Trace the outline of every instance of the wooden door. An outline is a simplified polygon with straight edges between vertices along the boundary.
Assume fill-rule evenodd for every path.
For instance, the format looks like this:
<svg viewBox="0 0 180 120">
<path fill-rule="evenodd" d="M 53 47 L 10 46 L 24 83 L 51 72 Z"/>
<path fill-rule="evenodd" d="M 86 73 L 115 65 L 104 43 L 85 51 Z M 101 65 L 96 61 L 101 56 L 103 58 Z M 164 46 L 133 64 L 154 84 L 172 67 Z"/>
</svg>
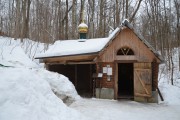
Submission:
<svg viewBox="0 0 180 120">
<path fill-rule="evenodd" d="M 134 97 L 135 101 L 146 101 L 146 98 L 151 97 L 152 87 L 152 78 L 151 63 L 134 63 Z"/>
</svg>

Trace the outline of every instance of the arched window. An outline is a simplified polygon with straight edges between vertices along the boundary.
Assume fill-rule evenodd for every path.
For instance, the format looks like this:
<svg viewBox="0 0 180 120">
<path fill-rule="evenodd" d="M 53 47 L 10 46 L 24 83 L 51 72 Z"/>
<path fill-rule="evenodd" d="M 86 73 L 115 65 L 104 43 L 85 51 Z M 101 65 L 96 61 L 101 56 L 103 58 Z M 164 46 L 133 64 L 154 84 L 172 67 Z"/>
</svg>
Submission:
<svg viewBox="0 0 180 120">
<path fill-rule="evenodd" d="M 119 49 L 117 53 L 117 55 L 134 55 L 134 54 L 133 50 L 127 47 L 123 47 Z"/>
</svg>

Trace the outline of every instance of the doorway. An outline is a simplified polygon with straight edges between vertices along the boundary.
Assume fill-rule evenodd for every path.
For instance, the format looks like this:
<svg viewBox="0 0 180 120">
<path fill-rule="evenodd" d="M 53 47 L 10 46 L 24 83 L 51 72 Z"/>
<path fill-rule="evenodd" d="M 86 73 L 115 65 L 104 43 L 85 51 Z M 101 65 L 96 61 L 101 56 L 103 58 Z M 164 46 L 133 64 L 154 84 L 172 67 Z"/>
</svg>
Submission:
<svg viewBox="0 0 180 120">
<path fill-rule="evenodd" d="M 118 98 L 131 99 L 133 99 L 134 95 L 134 82 L 133 77 L 134 79 L 133 70 L 133 63 L 118 63 Z"/>
</svg>

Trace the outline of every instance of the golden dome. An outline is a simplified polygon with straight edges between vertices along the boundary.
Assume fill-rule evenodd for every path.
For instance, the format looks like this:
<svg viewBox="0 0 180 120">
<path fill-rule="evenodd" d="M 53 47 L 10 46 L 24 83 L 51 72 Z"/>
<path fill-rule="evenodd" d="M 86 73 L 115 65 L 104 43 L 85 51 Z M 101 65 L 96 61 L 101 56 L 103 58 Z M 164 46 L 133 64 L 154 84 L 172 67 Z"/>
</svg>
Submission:
<svg viewBox="0 0 180 120">
<path fill-rule="evenodd" d="M 80 33 L 87 33 L 88 31 L 88 27 L 83 21 L 78 27 L 79 34 Z"/>
</svg>

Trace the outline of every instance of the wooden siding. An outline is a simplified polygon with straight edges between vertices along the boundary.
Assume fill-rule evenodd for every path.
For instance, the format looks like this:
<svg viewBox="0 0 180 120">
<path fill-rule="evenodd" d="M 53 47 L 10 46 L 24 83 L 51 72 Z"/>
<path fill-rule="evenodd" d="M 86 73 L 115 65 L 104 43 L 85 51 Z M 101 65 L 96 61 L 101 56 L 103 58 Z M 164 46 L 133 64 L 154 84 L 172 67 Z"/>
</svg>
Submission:
<svg viewBox="0 0 180 120">
<path fill-rule="evenodd" d="M 100 88 L 104 88 L 102 87 L 107 88 L 114 88 L 114 73 L 115 75 L 114 63 L 108 62 L 104 63 L 98 63 L 97 66 L 97 74 L 100 73 L 102 73 L 103 71 L 103 67 L 107 67 L 107 65 L 111 65 L 109 66 L 112 67 L 112 71 L 113 69 L 112 74 L 110 77 L 111 80 L 109 82 L 107 78 L 108 78 L 108 75 L 105 73 L 104 72 L 102 77 L 103 78 L 99 78 L 96 82 L 96 86 Z"/>
<path fill-rule="evenodd" d="M 106 62 L 113 62 L 115 60 L 137 60 L 139 62 L 152 62 L 154 59 L 159 60 L 149 49 L 133 32 L 133 31 L 128 28 L 124 28 L 108 47 L 103 50 L 100 54 L 99 60 L 97 61 Z M 123 47 L 128 47 L 132 49 L 135 55 L 133 56 L 128 56 L 124 57 L 120 56 L 117 56 L 117 51 Z"/>
</svg>

